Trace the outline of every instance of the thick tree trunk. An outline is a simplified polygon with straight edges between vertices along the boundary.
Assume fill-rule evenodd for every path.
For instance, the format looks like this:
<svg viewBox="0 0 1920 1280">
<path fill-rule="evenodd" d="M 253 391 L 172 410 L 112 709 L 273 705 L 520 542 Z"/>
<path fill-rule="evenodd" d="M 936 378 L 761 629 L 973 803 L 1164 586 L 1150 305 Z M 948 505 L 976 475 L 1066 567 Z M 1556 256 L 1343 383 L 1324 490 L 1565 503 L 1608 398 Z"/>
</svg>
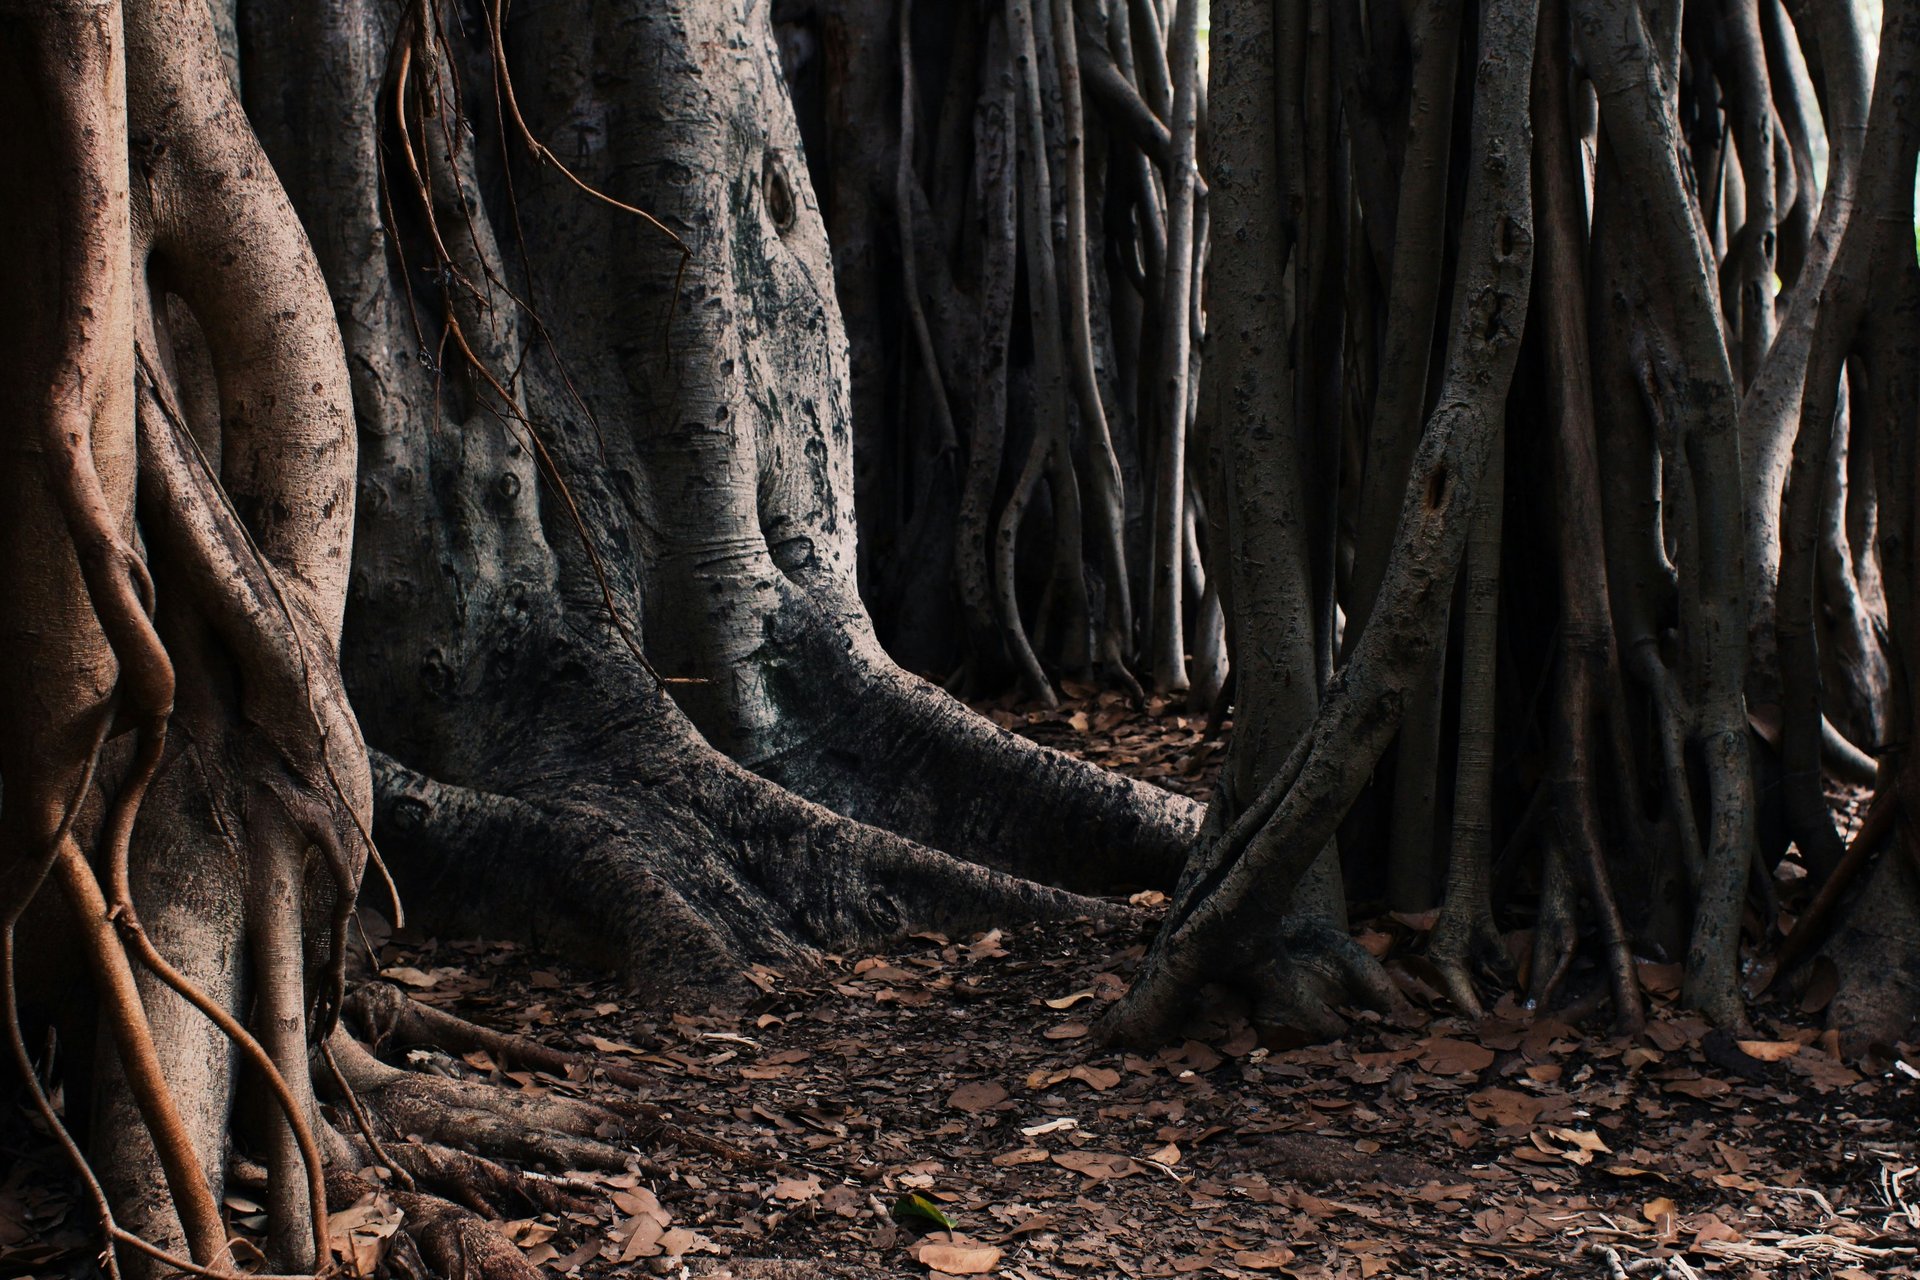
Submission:
<svg viewBox="0 0 1920 1280">
<path fill-rule="evenodd" d="M 256 117 L 317 240 L 347 336 L 368 457 L 345 665 L 380 751 L 381 825 L 418 910 L 496 932 L 509 928 L 617 967 L 661 998 L 687 986 L 731 987 L 748 960 L 794 961 L 815 944 L 873 940 L 937 916 L 949 924 L 1103 909 L 1009 877 L 1031 877 L 1082 890 L 1173 882 L 1198 815 L 1188 801 L 1087 768 L 999 729 L 893 665 L 879 649 L 855 589 L 854 462 L 848 359 L 826 246 L 763 10 L 704 3 L 606 4 L 587 22 L 564 6 L 518 5 L 493 41 L 413 30 L 405 14 L 371 3 L 242 24 Z M 581 71 L 614 64 L 631 70 L 615 83 Z M 471 116 L 471 134 L 446 118 L 456 102 Z M 398 28 L 412 63 L 386 55 Z M 527 136 L 554 151 L 529 164 Z M 529 913 L 529 888 L 553 886 Z"/>
<path fill-rule="evenodd" d="M 1494 158 L 1471 171 L 1462 239 L 1473 256 L 1463 262 L 1455 286 L 1447 375 L 1411 467 L 1396 539 L 1372 622 L 1326 691 L 1310 724 L 1234 820 L 1200 847 L 1133 989 L 1108 1013 L 1108 1035 L 1139 1041 L 1165 1033 L 1194 985 L 1255 958 L 1239 954 L 1240 939 L 1259 940 L 1248 924 L 1292 893 L 1319 857 L 1400 722 L 1407 693 L 1436 646 L 1439 616 L 1451 593 L 1500 419 L 1526 319 L 1533 246 L 1529 182 L 1531 141 L 1526 96 L 1537 28 L 1533 0 L 1495 0 L 1486 13 L 1475 74 L 1473 153 Z"/>
</svg>

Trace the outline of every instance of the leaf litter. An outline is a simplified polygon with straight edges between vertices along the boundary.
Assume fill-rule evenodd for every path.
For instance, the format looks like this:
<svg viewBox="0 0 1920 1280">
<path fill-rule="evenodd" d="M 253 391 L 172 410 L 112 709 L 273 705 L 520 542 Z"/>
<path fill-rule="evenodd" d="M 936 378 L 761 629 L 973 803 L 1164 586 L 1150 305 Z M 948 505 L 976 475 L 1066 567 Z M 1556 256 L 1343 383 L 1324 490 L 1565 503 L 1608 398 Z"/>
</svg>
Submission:
<svg viewBox="0 0 1920 1280">
<path fill-rule="evenodd" d="M 1757 1007 L 1753 1035 L 1735 1042 L 1679 1008 L 1671 966 L 1643 966 L 1652 1020 L 1629 1040 L 1501 1002 L 1476 1025 L 1433 1001 L 1421 1026 L 1394 1026 L 1361 1012 L 1342 1041 L 1302 1047 L 1263 1046 L 1230 996 L 1198 1001 L 1180 1042 L 1152 1051 L 1100 1047 L 1088 1030 L 1134 975 L 1151 929 L 1085 924 L 950 937 L 923 932 L 873 956 L 835 958 L 819 973 L 754 969 L 758 998 L 744 1010 L 631 1009 L 616 983 L 507 943 L 380 936 L 382 965 L 418 998 L 491 1026 L 614 1058 L 645 1075 L 640 1095 L 687 1129 L 783 1163 L 787 1173 L 743 1166 L 707 1151 L 653 1150 L 625 1174 L 544 1170 L 595 1193 L 598 1213 L 546 1214 L 494 1225 L 556 1280 L 635 1275 L 736 1277 L 740 1280 L 994 1275 L 1029 1280 L 1119 1277 L 1627 1276 L 1860 1277 L 1920 1274 L 1920 1157 L 1914 1127 L 1920 1050 L 1902 1044 L 1887 1061 L 1843 1062 L 1800 1003 Z M 1201 795 L 1218 761 L 1200 718 L 1070 688 L 1059 711 L 987 707 L 1004 725 L 1126 771 Z M 0 1123 L 0 1274 L 52 1277 L 82 1273 L 94 1249 L 89 1209 L 18 1104 Z M 378 1194 L 334 1218 L 333 1254 L 342 1274 L 376 1274 L 399 1216 Z M 479 1052 L 415 1065 L 530 1092 L 593 1093 L 607 1083 L 504 1069 Z M 1382 916 L 1358 930 L 1392 964 L 1416 953 L 1426 920 Z M 256 1233 L 265 1218 L 244 1194 L 225 1205 L 236 1234 Z"/>
</svg>

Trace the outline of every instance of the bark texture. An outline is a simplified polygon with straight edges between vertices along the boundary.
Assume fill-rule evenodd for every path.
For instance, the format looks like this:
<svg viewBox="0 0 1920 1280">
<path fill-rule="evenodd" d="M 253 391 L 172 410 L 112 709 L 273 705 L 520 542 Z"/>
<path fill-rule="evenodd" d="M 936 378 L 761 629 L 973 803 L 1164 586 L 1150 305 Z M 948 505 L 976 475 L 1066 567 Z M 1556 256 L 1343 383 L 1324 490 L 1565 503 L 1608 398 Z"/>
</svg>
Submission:
<svg viewBox="0 0 1920 1280">
<path fill-rule="evenodd" d="M 1014 877 L 1088 890 L 1173 881 L 1197 818 L 1187 801 L 1090 770 L 999 730 L 885 658 L 856 592 L 850 371 L 830 262 L 764 7 L 710 2 L 595 8 L 524 4 L 473 27 L 420 29 L 407 6 L 321 6 L 241 23 L 255 117 L 320 248 L 351 357 L 364 447 L 360 544 L 343 661 L 379 756 L 380 825 L 415 909 L 611 962 L 660 999 L 698 987 L 735 987 L 747 961 L 793 961 L 815 944 L 869 941 L 938 915 L 950 924 L 1101 909 Z M 585 72 L 627 67 L 617 82 Z M 340 60 L 315 68 L 314 46 Z"/>
</svg>

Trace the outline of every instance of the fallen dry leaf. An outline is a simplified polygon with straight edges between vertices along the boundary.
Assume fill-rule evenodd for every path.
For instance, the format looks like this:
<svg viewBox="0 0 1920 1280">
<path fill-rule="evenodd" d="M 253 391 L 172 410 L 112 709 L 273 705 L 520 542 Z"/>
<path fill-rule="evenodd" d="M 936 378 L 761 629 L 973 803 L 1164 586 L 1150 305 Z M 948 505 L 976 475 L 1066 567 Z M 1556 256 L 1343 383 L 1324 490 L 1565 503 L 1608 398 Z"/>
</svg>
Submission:
<svg viewBox="0 0 1920 1280">
<path fill-rule="evenodd" d="M 991 1163 L 997 1166 L 1006 1167 L 1024 1164 L 1046 1162 L 1050 1157 L 1050 1152 L 1036 1147 L 1027 1147 L 993 1156 Z"/>
<path fill-rule="evenodd" d="M 1237 1251 L 1231 1257 L 1236 1266 L 1258 1271 L 1275 1270 L 1293 1262 L 1295 1255 L 1292 1250 L 1284 1246 L 1274 1246 L 1266 1249 L 1255 1251 Z"/>
<path fill-rule="evenodd" d="M 1478 1044 L 1444 1037 L 1433 1037 L 1422 1043 L 1419 1061 L 1423 1069 L 1438 1075 L 1457 1075 L 1478 1072 L 1492 1065 L 1495 1057 L 1494 1051 Z"/>
<path fill-rule="evenodd" d="M 996 1246 L 978 1243 L 961 1236 L 949 1236 L 944 1233 L 935 1233 L 916 1243 L 910 1251 L 915 1259 L 931 1270 L 953 1275 L 977 1275 L 990 1273 L 1002 1257 L 1002 1250 Z"/>
<path fill-rule="evenodd" d="M 1547 1132 L 1554 1139 L 1590 1153 L 1604 1153 L 1611 1154 L 1611 1150 L 1597 1133 L 1593 1132 L 1550 1127 Z"/>
<path fill-rule="evenodd" d="M 950 1108 L 976 1114 L 997 1105 L 1008 1097 L 1008 1090 L 997 1082 L 989 1081 L 971 1081 L 956 1088 L 946 1101 Z"/>
<path fill-rule="evenodd" d="M 1467 1111 L 1475 1118 L 1503 1127 L 1514 1125 L 1531 1125 L 1545 1109 L 1547 1100 L 1539 1096 L 1502 1088 L 1495 1087 L 1478 1091 L 1467 1098 Z"/>
<path fill-rule="evenodd" d="M 372 1277 L 379 1268 L 395 1234 L 404 1221 L 404 1213 L 384 1194 L 372 1191 L 347 1208 L 330 1215 L 328 1222 L 328 1249 L 353 1277 Z"/>
<path fill-rule="evenodd" d="M 805 1201 L 813 1199 L 821 1195 L 823 1189 L 817 1176 L 810 1175 L 803 1179 L 783 1178 L 776 1181 L 770 1193 L 772 1198 L 793 1201 Z"/>
<path fill-rule="evenodd" d="M 1119 1072 L 1109 1068 L 1087 1066 L 1083 1064 L 1075 1066 L 1069 1074 L 1070 1078 L 1084 1082 L 1097 1091 L 1104 1091 L 1115 1087 L 1120 1081 L 1121 1077 Z"/>
<path fill-rule="evenodd" d="M 1020 1131 L 1025 1137 L 1036 1137 L 1051 1133 L 1077 1128 L 1079 1123 L 1073 1117 L 1057 1117 L 1031 1126 L 1023 1127 Z"/>
<path fill-rule="evenodd" d="M 401 966 L 382 968 L 380 975 L 383 979 L 421 989 L 425 989 L 437 986 L 444 976 L 441 972 L 429 973 L 415 967 Z"/>
<path fill-rule="evenodd" d="M 1097 1180 L 1119 1179 L 1139 1173 L 1142 1167 L 1129 1157 L 1117 1154 L 1085 1151 L 1056 1152 L 1052 1158 L 1054 1163 Z"/>
</svg>

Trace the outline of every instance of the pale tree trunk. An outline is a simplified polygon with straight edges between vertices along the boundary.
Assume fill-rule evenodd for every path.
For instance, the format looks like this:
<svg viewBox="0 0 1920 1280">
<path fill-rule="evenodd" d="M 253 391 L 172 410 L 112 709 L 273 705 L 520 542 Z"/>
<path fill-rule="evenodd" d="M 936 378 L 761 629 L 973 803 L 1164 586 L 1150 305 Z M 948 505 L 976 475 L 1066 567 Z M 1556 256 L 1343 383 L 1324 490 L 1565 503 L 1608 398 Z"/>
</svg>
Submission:
<svg viewBox="0 0 1920 1280">
<path fill-rule="evenodd" d="M 562 6 L 520 4 L 500 35 L 509 73 L 495 118 L 492 50 L 470 36 L 421 39 L 405 86 L 385 52 L 409 18 L 403 6 L 323 7 L 241 24 L 256 117 L 318 242 L 347 336 L 366 447 L 359 559 L 343 660 L 377 750 L 382 838 L 417 909 L 473 927 L 512 931 L 624 973 L 661 999 L 698 987 L 734 989 L 748 960 L 781 963 L 909 927 L 1103 910 L 1014 876 L 1078 888 L 1172 882 L 1198 816 L 1188 801 L 1098 772 L 1008 734 L 893 665 L 879 649 L 855 589 L 854 464 L 848 361 L 825 241 L 762 6 L 705 3 L 605 5 L 587 19 Z M 453 101 L 456 73 L 471 134 L 426 107 Z M 552 160 L 531 163 L 514 107 Z M 336 69 L 312 64 L 316 45 L 346 60 Z M 668 682 L 669 698 L 635 652 L 637 642 Z M 630 67 L 616 84 L 584 69 Z"/>
</svg>

